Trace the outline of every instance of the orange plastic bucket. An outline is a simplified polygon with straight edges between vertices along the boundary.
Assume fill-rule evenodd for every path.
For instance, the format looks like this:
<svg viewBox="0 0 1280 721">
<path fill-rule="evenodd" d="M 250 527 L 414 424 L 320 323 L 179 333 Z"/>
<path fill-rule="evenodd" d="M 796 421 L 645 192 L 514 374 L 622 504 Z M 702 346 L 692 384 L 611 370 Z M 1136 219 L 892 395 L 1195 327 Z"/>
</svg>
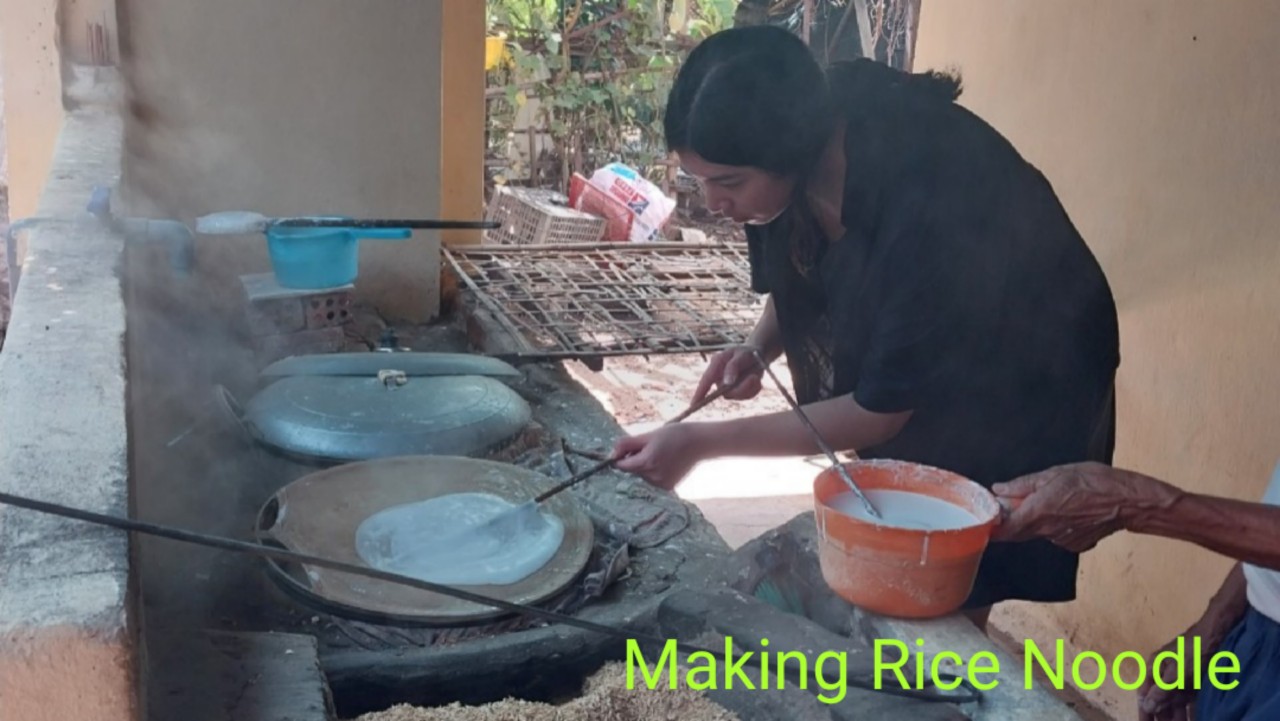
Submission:
<svg viewBox="0 0 1280 721">
<path fill-rule="evenodd" d="M 978 566 L 1001 512 L 993 495 L 982 486 L 954 473 L 923 465 L 891 460 L 864 460 L 844 464 L 850 475 L 863 492 L 879 490 L 905 491 L 947 501 L 971 513 L 977 521 L 972 525 L 942 530 L 920 530 L 892 526 L 846 515 L 827 504 L 832 498 L 849 490 L 834 468 L 825 469 L 814 481 L 815 515 L 820 540 L 819 557 L 823 577 L 835 593 L 858 607 L 888 616 L 904 618 L 934 618 L 957 611 L 972 590 Z"/>
</svg>

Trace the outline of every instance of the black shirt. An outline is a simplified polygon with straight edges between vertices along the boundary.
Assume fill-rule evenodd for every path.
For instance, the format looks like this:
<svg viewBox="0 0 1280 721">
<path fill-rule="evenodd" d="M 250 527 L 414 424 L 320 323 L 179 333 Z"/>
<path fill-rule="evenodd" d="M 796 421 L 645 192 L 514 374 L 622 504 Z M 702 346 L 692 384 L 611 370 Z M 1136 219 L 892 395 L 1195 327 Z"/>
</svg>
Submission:
<svg viewBox="0 0 1280 721">
<path fill-rule="evenodd" d="M 825 247 L 806 276 L 792 257 L 791 218 L 786 214 L 768 226 L 747 228 L 755 291 L 772 292 L 798 393 L 804 402 L 847 393 L 872 412 L 915 411 L 903 433 L 880 448 L 862 450 L 861 456 L 891 456 L 947 467 L 987 485 L 1065 461 L 1110 460 L 1098 440 L 1110 436 L 1109 394 L 1119 360 L 1116 312 L 1106 278 L 1044 177 L 990 126 L 954 103 L 905 99 L 895 105 L 850 112 L 846 132 L 847 177 L 842 215 L 845 237 Z"/>
<path fill-rule="evenodd" d="M 860 457 L 891 457 L 949 469 L 987 486 L 1062 463 L 1090 460 L 1111 463 L 1114 440 L 1113 380 L 1119 362 L 1117 313 L 1105 276 L 1044 177 L 989 125 L 957 104 L 898 91 L 874 103 L 843 97 L 847 172 L 842 214 L 845 236 L 822 247 L 811 266 L 795 260 L 792 210 L 766 226 L 747 227 L 754 290 L 773 295 L 788 361 L 802 404 L 849 393 L 868 411 L 914 413 L 898 436 L 875 448 L 858 449 Z M 1074 594 L 1074 564 L 1055 590 L 995 592 L 1000 597 L 1048 598 Z M 834 93 L 844 89 L 841 65 L 828 71 Z"/>
</svg>

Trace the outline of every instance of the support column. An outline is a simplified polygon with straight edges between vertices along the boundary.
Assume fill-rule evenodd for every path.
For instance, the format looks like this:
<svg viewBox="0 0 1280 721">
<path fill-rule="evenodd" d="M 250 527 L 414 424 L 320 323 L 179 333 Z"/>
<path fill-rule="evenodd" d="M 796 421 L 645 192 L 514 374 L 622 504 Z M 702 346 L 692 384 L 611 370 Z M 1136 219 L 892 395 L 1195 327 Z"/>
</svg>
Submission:
<svg viewBox="0 0 1280 721">
<path fill-rule="evenodd" d="M 440 210 L 443 218 L 477 220 L 483 215 L 484 144 L 486 117 L 485 95 L 486 75 L 484 70 L 486 18 L 484 2 L 449 2 L 442 4 L 442 86 Z M 452 230 L 441 232 L 442 241 L 449 246 L 481 243 L 481 230 Z"/>
</svg>

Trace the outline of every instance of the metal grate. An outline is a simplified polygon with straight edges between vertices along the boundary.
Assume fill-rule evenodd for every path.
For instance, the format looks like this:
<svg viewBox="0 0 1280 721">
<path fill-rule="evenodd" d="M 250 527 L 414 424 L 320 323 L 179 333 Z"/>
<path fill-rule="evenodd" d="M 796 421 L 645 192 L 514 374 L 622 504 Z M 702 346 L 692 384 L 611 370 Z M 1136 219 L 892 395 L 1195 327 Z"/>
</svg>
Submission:
<svg viewBox="0 0 1280 721">
<path fill-rule="evenodd" d="M 744 342 L 759 317 L 764 301 L 750 290 L 750 272 L 745 244 L 608 244 L 585 246 L 470 247 L 445 249 L 446 258 L 459 278 L 519 347 L 515 356 L 530 358 L 588 358 L 710 351 Z"/>
</svg>

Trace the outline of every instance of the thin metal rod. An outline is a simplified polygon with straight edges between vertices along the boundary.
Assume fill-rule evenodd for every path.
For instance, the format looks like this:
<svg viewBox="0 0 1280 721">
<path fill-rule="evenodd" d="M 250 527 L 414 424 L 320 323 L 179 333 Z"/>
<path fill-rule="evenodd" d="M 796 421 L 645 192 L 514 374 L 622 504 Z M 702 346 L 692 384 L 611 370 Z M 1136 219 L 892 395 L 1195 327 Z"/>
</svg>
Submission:
<svg viewBox="0 0 1280 721">
<path fill-rule="evenodd" d="M 832 464 L 837 474 L 860 500 L 868 512 L 874 518 L 882 518 L 880 513 L 858 487 L 832 448 L 825 440 L 800 406 L 789 393 L 757 349 L 752 348 L 752 352 L 759 365 L 771 378 L 780 392 L 808 430 L 816 443 Z"/>
<path fill-rule="evenodd" d="M 339 228 L 385 228 L 396 229 L 401 228 L 424 229 L 497 229 L 501 227 L 500 223 L 492 221 L 474 221 L 415 219 L 332 219 L 298 217 L 276 219 L 270 222 L 270 227 L 295 227 L 318 228 L 332 227 Z"/>
<path fill-rule="evenodd" d="M 82 510 L 48 502 L 0 493 L 0 503 L 20 508 L 128 531 L 214 548 L 266 558 L 320 567 L 424 590 L 511 612 L 536 616 L 544 619 L 610 635 L 619 634 L 615 629 L 532 606 L 515 603 L 415 578 L 340 561 L 276 548 L 260 544 L 203 534 L 187 530 Z M 630 635 L 665 644 L 665 639 L 639 634 Z"/>
<path fill-rule="evenodd" d="M 312 565 L 437 593 L 602 634 L 623 641 L 642 641 L 663 646 L 672 641 L 680 653 L 707 653 L 714 656 L 722 652 L 635 630 L 622 630 L 559 613 L 469 592 L 453 587 L 334 560 L 206 534 L 82 510 L 48 502 L 0 493 L 0 503 L 24 509 L 152 536 L 260 557 Z M 954 681 L 965 688 L 965 694 L 904 689 L 885 679 L 848 678 L 849 685 L 867 690 L 929 702 L 961 704 L 980 701 L 983 693 L 959 677 L 939 673 L 939 680 Z"/>
<path fill-rule="evenodd" d="M 609 457 L 535 497 L 534 503 L 540 503 L 553 496 L 613 466 L 620 459 Z M 666 421 L 663 425 L 668 426 L 681 422 L 721 397 L 734 386 L 718 388 L 697 402 L 691 405 L 678 415 Z"/>
</svg>

